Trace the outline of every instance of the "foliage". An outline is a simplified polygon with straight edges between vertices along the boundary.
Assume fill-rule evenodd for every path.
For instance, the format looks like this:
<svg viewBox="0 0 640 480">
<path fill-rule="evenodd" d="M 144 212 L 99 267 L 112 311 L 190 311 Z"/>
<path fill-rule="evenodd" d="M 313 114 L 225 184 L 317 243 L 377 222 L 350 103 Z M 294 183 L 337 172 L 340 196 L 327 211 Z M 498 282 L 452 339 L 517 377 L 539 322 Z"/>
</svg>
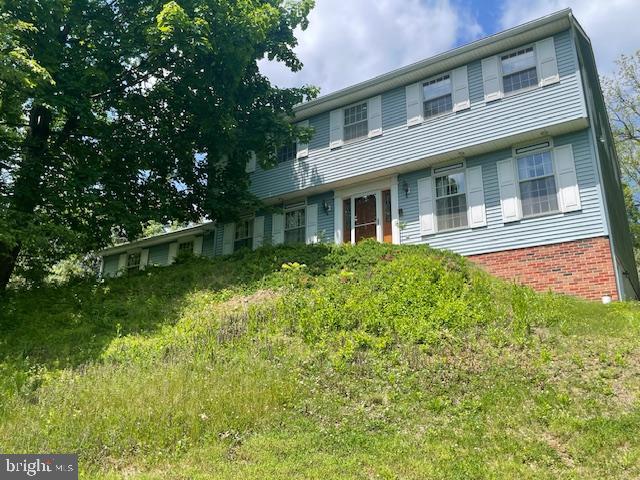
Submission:
<svg viewBox="0 0 640 480">
<path fill-rule="evenodd" d="M 97 284 L 89 281 L 22 292 L 9 292 L 0 311 L 0 447 L 0 451 L 79 451 L 83 478 L 291 478 L 362 478 L 362 473 L 383 478 L 631 478 L 640 475 L 639 408 L 640 309 L 634 304 L 600 305 L 533 291 L 491 278 L 460 257 L 424 247 L 392 246 L 366 242 L 353 246 L 282 246 L 248 250 L 226 257 L 191 259 L 173 267 L 155 268 Z"/>
<path fill-rule="evenodd" d="M 258 200 L 248 193 L 248 176 L 244 169 L 251 150 L 257 153 L 264 168 L 273 164 L 275 147 L 297 138 L 308 139 L 311 131 L 294 127 L 289 122 L 294 105 L 317 93 L 312 87 L 282 89 L 274 87 L 259 71 L 257 62 L 265 57 L 280 61 L 295 72 L 303 66 L 294 54 L 296 28 L 305 28 L 313 0 L 192 0 L 185 2 L 158 0 L 93 0 L 85 3 L 62 0 L 5 0 L 0 3 L 0 289 L 6 284 L 18 257 L 19 274 L 27 278 L 41 278 L 56 260 L 109 243 L 114 226 L 116 237 L 137 238 L 144 222 L 196 221 L 203 217 L 225 220 L 256 206 Z"/>
</svg>

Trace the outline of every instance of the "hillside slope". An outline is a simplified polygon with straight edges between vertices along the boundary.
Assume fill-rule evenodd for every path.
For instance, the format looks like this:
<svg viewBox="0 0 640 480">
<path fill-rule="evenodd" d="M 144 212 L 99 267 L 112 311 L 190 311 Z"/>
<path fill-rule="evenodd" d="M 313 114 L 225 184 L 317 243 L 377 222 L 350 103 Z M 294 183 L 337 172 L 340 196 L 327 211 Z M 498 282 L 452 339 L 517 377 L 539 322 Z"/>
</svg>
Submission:
<svg viewBox="0 0 640 480">
<path fill-rule="evenodd" d="M 634 304 L 597 305 L 553 295 L 543 295 L 491 278 L 460 257 L 420 247 L 394 246 L 365 242 L 355 247 L 269 247 L 214 260 L 194 259 L 173 267 L 152 269 L 96 285 L 84 283 L 9 295 L 0 306 L 0 452 L 80 452 L 82 478 L 186 479 L 199 478 L 439 478 L 637 478 L 640 474 L 640 343 L 640 309 Z"/>
</svg>

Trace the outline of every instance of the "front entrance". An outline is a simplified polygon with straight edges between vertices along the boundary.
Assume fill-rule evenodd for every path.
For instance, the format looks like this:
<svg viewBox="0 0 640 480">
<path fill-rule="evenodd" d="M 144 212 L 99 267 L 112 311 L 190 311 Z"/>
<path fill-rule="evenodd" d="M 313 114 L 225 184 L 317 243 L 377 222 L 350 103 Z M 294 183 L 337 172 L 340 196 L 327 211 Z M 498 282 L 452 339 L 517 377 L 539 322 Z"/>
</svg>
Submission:
<svg viewBox="0 0 640 480">
<path fill-rule="evenodd" d="M 389 190 L 359 194 L 343 200 L 343 242 L 348 243 L 356 243 L 364 239 L 373 238 L 381 242 L 391 243 L 392 239 L 391 230 L 391 195 Z"/>
</svg>

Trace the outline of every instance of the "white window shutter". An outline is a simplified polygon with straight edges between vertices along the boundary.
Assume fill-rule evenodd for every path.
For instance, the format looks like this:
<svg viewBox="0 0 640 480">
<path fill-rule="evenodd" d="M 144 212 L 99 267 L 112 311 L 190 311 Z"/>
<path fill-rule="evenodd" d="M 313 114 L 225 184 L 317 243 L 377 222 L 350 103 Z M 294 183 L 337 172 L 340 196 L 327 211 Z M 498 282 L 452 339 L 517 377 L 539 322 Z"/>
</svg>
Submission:
<svg viewBox="0 0 640 480">
<path fill-rule="evenodd" d="M 521 216 L 520 209 L 520 203 L 518 197 L 518 184 L 516 176 L 515 161 L 512 157 L 501 161 L 497 162 L 497 169 L 501 203 L 502 218 L 504 223 L 520 220 Z"/>
<path fill-rule="evenodd" d="M 467 65 L 452 70 L 452 76 L 453 110 L 454 112 L 464 110 L 470 108 L 470 99 L 468 82 Z"/>
<path fill-rule="evenodd" d="M 235 223 L 224 224 L 223 241 L 222 254 L 225 255 L 232 254 L 234 250 L 235 232 Z"/>
<path fill-rule="evenodd" d="M 481 166 L 466 168 L 466 177 L 469 208 L 468 206 L 469 226 L 472 228 L 482 227 L 487 225 L 483 183 L 482 170 Z"/>
<path fill-rule="evenodd" d="M 428 235 L 436 233 L 435 217 L 433 196 L 432 179 L 431 177 L 427 177 L 418 180 L 419 219 L 420 223 L 420 235 Z"/>
<path fill-rule="evenodd" d="M 309 156 L 309 144 L 307 143 L 297 143 L 297 149 L 296 158 L 298 159 L 305 158 Z M 300 127 L 308 128 L 309 126 L 309 122 L 310 121 L 306 120 L 299 124 Z"/>
<path fill-rule="evenodd" d="M 539 80 L 540 86 L 543 86 L 559 82 L 559 75 L 556 56 L 555 46 L 553 36 L 536 42 L 536 51 Z"/>
<path fill-rule="evenodd" d="M 272 217 L 272 243 L 275 245 L 284 244 L 284 215 L 280 213 L 274 213 Z"/>
<path fill-rule="evenodd" d="M 421 97 L 422 99 L 421 88 L 421 83 L 417 83 L 406 86 L 406 99 L 407 121 L 407 126 L 415 125 L 421 123 L 423 119 L 423 111 Z"/>
<path fill-rule="evenodd" d="M 251 173 L 255 172 L 256 168 L 257 160 L 256 155 L 254 152 L 250 152 L 250 157 L 246 164 L 246 173 Z"/>
<path fill-rule="evenodd" d="M 149 254 L 149 250 L 147 249 L 142 249 L 140 253 L 140 263 L 139 268 L 140 270 L 144 270 L 148 264 Z"/>
<path fill-rule="evenodd" d="M 369 129 L 368 136 L 370 138 L 376 137 L 382 135 L 382 100 L 380 95 L 370 99 L 368 102 L 368 125 Z"/>
<path fill-rule="evenodd" d="M 558 195 L 560 203 L 560 208 L 562 212 L 576 211 L 581 209 L 581 204 L 572 146 L 570 145 L 563 146 L 554 148 L 554 156 L 558 189 Z"/>
<path fill-rule="evenodd" d="M 265 216 L 259 216 L 254 218 L 253 233 L 253 241 L 252 246 L 254 250 L 262 246 L 264 239 L 264 232 Z"/>
<path fill-rule="evenodd" d="M 493 56 L 482 60 L 482 70 L 484 91 L 485 101 L 488 102 L 500 99 L 502 95 L 500 73 L 499 56 Z"/>
<path fill-rule="evenodd" d="M 127 253 L 123 253 L 119 255 L 118 262 L 118 273 L 122 272 L 126 269 L 127 265 L 128 254 Z"/>
<path fill-rule="evenodd" d="M 318 211 L 318 207 L 315 203 L 306 207 L 306 243 L 309 244 L 317 243 L 318 240 L 317 235 Z"/>
<path fill-rule="evenodd" d="M 174 242 L 169 245 L 168 263 L 171 264 L 174 262 L 177 256 L 178 252 L 178 242 Z"/>
<path fill-rule="evenodd" d="M 199 236 L 195 238 L 194 237 L 193 246 L 193 252 L 195 256 L 199 256 L 202 255 L 203 245 L 203 236 Z"/>
<path fill-rule="evenodd" d="M 330 148 L 333 149 L 341 147 L 343 145 L 344 131 L 344 109 L 338 109 L 330 112 Z"/>
</svg>

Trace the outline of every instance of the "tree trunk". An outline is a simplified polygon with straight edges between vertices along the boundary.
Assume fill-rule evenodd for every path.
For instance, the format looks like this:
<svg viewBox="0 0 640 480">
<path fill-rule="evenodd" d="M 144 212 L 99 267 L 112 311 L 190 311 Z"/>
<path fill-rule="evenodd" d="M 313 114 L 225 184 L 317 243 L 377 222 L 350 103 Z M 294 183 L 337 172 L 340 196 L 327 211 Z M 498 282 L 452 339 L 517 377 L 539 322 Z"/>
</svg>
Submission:
<svg viewBox="0 0 640 480">
<path fill-rule="evenodd" d="M 41 202 L 42 195 L 41 184 L 45 169 L 48 143 L 50 135 L 51 113 L 47 107 L 37 105 L 30 111 L 29 130 L 25 139 L 23 161 L 16 175 L 13 190 L 13 196 L 10 209 L 10 216 L 14 219 L 12 226 L 15 230 L 18 239 L 15 245 L 9 246 L 0 244 L 0 292 L 4 291 L 14 271 L 21 248 L 20 236 L 31 221 L 35 209 Z"/>
<path fill-rule="evenodd" d="M 15 267 L 18 256 L 20 251 L 20 247 L 16 245 L 13 249 L 9 248 L 2 244 L 0 244 L 0 293 L 5 291 Z"/>
</svg>

